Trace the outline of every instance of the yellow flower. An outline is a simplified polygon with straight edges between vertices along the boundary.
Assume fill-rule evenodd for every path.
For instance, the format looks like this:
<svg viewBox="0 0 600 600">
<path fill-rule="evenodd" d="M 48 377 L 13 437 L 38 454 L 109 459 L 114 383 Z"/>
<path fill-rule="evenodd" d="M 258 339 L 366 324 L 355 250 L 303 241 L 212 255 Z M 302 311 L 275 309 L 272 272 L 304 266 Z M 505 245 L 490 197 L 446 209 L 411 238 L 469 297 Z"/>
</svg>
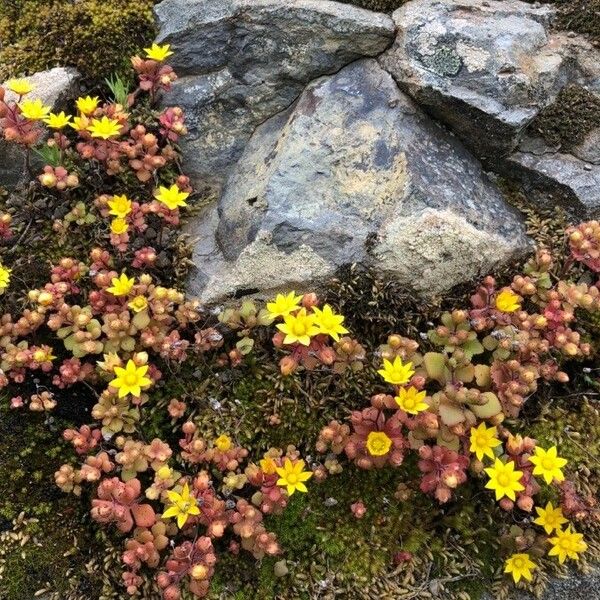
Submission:
<svg viewBox="0 0 600 600">
<path fill-rule="evenodd" d="M 496 427 L 486 428 L 485 423 L 482 423 L 476 428 L 471 427 L 470 432 L 470 451 L 476 454 L 477 459 L 481 461 L 485 455 L 492 459 L 495 457 L 493 449 L 501 444 L 500 440 L 496 438 L 497 431 Z"/>
<path fill-rule="evenodd" d="M 218 450 L 222 452 L 228 451 L 232 447 L 232 442 L 230 438 L 226 435 L 222 434 L 215 441 L 215 445 Z"/>
<path fill-rule="evenodd" d="M 316 317 L 315 322 L 321 334 L 326 334 L 333 338 L 335 341 L 339 341 L 339 335 L 349 333 L 347 329 L 342 326 L 345 317 L 335 313 L 329 305 L 325 304 L 322 310 L 315 306 L 312 310 Z"/>
<path fill-rule="evenodd" d="M 200 515 L 200 510 L 197 504 L 197 500 L 190 492 L 187 482 L 184 486 L 181 494 L 170 490 L 166 492 L 169 500 L 172 504 L 162 515 L 162 519 L 177 517 L 177 526 L 181 529 L 185 524 L 190 516 Z"/>
<path fill-rule="evenodd" d="M 12 79 L 6 82 L 6 87 L 18 95 L 21 96 L 25 95 L 33 91 L 34 87 L 30 82 L 25 79 Z"/>
<path fill-rule="evenodd" d="M 161 46 L 153 42 L 151 48 L 145 48 L 146 56 L 148 58 L 160 62 L 164 61 L 167 57 L 173 55 L 173 53 L 170 49 L 170 45 L 168 44 Z"/>
<path fill-rule="evenodd" d="M 33 358 L 36 362 L 41 363 L 48 362 L 56 359 L 56 356 L 52 354 L 52 348 L 46 346 L 42 346 L 42 347 L 36 350 L 33 354 Z"/>
<path fill-rule="evenodd" d="M 91 124 L 87 129 L 94 138 L 109 139 L 120 135 L 122 127 L 118 120 L 112 119 L 104 116 L 100 119 L 92 119 Z"/>
<path fill-rule="evenodd" d="M 517 311 L 521 308 L 520 301 L 520 297 L 514 292 L 510 289 L 506 288 L 499 293 L 496 298 L 495 303 L 496 307 L 499 311 L 509 313 Z"/>
<path fill-rule="evenodd" d="M 135 282 L 135 278 L 128 278 L 126 274 L 122 273 L 119 278 L 112 278 L 111 281 L 112 287 L 107 288 L 106 291 L 110 292 L 114 296 L 124 296 L 128 294 L 131 290 Z"/>
<path fill-rule="evenodd" d="M 302 308 L 296 315 L 287 314 L 284 318 L 284 323 L 276 325 L 279 330 L 286 334 L 284 340 L 284 344 L 292 344 L 296 342 L 306 346 L 310 345 L 310 338 L 318 334 L 319 330 L 315 324 L 315 314 L 306 314 L 306 309 Z"/>
<path fill-rule="evenodd" d="M 575 560 L 579 560 L 579 554 L 586 551 L 588 546 L 583 539 L 583 535 L 572 530 L 570 525 L 565 531 L 557 530 L 556 535 L 548 540 L 553 547 L 548 552 L 548 556 L 557 556 L 561 565 L 568 558 Z"/>
<path fill-rule="evenodd" d="M 388 453 L 391 447 L 393 441 L 384 432 L 378 431 L 371 431 L 368 435 L 366 445 L 368 452 L 373 456 L 382 456 Z"/>
<path fill-rule="evenodd" d="M 313 473 L 309 471 L 303 471 L 305 464 L 306 463 L 302 460 L 292 463 L 289 458 L 286 458 L 283 467 L 276 467 L 276 471 L 280 478 L 277 482 L 278 485 L 287 489 L 288 496 L 292 496 L 295 491 L 305 492 L 309 491 L 303 483 L 312 477 Z"/>
<path fill-rule="evenodd" d="M 180 191 L 177 185 L 174 184 L 169 188 L 162 186 L 155 192 L 154 197 L 159 201 L 165 205 L 171 210 L 174 210 L 180 207 L 188 206 L 185 201 L 188 197 L 189 193 Z"/>
<path fill-rule="evenodd" d="M 87 131 L 90 121 L 86 116 L 73 116 L 73 122 L 69 123 L 70 126 L 77 131 L 81 132 L 82 131 Z"/>
<path fill-rule="evenodd" d="M 120 218 L 116 218 L 111 221 L 110 229 L 112 233 L 116 235 L 120 235 L 126 233 L 129 227 L 125 219 Z"/>
<path fill-rule="evenodd" d="M 137 295 L 133 300 L 128 303 L 128 307 L 136 313 L 138 313 L 144 310 L 148 307 L 148 303 L 146 298 L 141 295 Z"/>
<path fill-rule="evenodd" d="M 551 502 L 548 502 L 545 509 L 540 507 L 535 507 L 539 516 L 533 521 L 536 524 L 542 526 L 547 534 L 551 533 L 555 530 L 559 530 L 563 524 L 568 523 L 568 521 L 564 516 L 560 507 L 554 508 Z"/>
<path fill-rule="evenodd" d="M 41 120 L 48 116 L 51 109 L 49 106 L 45 106 L 40 99 L 31 100 L 25 99 L 18 105 L 23 117 L 30 120 Z"/>
<path fill-rule="evenodd" d="M 152 385 L 152 380 L 145 376 L 148 370 L 148 365 L 137 367 L 133 360 L 129 359 L 125 368 L 114 366 L 114 372 L 117 377 L 108 384 L 112 387 L 118 389 L 118 397 L 121 398 L 130 394 L 137 397 L 141 396 L 141 388 Z"/>
<path fill-rule="evenodd" d="M 536 567 L 535 563 L 530 560 L 529 554 L 525 553 L 515 553 L 506 560 L 504 572 L 511 574 L 515 582 L 518 583 L 522 578 L 528 581 L 532 581 L 532 572 Z"/>
<path fill-rule="evenodd" d="M 383 369 L 378 370 L 378 372 L 386 382 L 396 385 L 403 385 L 407 383 L 415 372 L 411 361 L 404 365 L 400 356 L 396 356 L 393 363 L 387 359 L 384 359 L 384 364 Z"/>
<path fill-rule="evenodd" d="M 10 282 L 11 269 L 4 267 L 0 262 L 0 294 L 4 293 L 5 289 L 9 286 Z"/>
<path fill-rule="evenodd" d="M 296 296 L 295 292 L 293 291 L 286 295 L 281 294 L 277 294 L 276 298 L 272 301 L 267 303 L 266 307 L 270 317 L 272 318 L 283 317 L 299 308 L 299 304 L 303 297 L 302 295 Z"/>
<path fill-rule="evenodd" d="M 538 447 L 535 448 L 535 456 L 530 457 L 529 461 L 536 466 L 533 471 L 533 475 L 542 475 L 547 484 L 551 484 L 554 479 L 560 482 L 564 480 L 564 476 L 561 470 L 567 463 L 566 459 L 557 456 L 557 450 L 556 446 L 552 446 L 547 451 Z"/>
<path fill-rule="evenodd" d="M 485 487 L 495 491 L 496 500 L 499 500 L 505 496 L 514 501 L 516 498 L 515 492 L 525 490 L 524 486 L 519 482 L 524 473 L 515 469 L 515 464 L 512 460 L 505 464 L 500 459 L 496 458 L 494 466 L 484 470 L 490 478 Z"/>
<path fill-rule="evenodd" d="M 406 413 L 415 415 L 428 409 L 429 405 L 424 400 L 426 396 L 426 392 L 424 391 L 419 392 L 414 386 L 410 386 L 408 389 L 402 388 L 399 391 L 399 395 L 394 398 L 399 407 Z"/>
<path fill-rule="evenodd" d="M 111 210 L 110 210 L 109 214 L 119 218 L 124 218 L 131 212 L 132 208 L 132 203 L 125 195 L 119 196 L 114 195 L 112 199 L 108 201 L 108 205 Z"/>
<path fill-rule="evenodd" d="M 271 457 L 266 456 L 259 461 L 260 468 L 264 473 L 268 475 L 276 473 L 277 469 L 277 466 L 275 462 Z"/>
<path fill-rule="evenodd" d="M 55 129 L 61 129 L 71 124 L 71 116 L 64 113 L 64 112 L 57 113 L 51 113 L 43 120 L 50 128 Z"/>
<path fill-rule="evenodd" d="M 76 104 L 77 108 L 81 114 L 88 116 L 95 112 L 99 104 L 99 97 L 90 97 L 89 95 L 86 97 L 81 97 L 77 99 Z"/>
<path fill-rule="evenodd" d="M 172 470 L 167 465 L 163 465 L 156 473 L 157 475 L 160 479 L 165 480 L 169 479 L 172 475 Z"/>
</svg>

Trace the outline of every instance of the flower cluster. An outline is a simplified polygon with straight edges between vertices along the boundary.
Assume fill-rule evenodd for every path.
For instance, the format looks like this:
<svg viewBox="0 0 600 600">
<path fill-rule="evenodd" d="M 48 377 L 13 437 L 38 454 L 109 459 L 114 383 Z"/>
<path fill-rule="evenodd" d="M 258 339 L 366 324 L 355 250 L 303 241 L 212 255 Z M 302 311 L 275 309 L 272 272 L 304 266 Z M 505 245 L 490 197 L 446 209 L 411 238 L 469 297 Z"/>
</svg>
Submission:
<svg viewBox="0 0 600 600">
<path fill-rule="evenodd" d="M 278 294 L 275 299 L 266 305 L 267 318 L 272 322 L 277 321 L 276 327 L 278 331 L 273 338 L 274 346 L 285 350 L 286 354 L 280 361 L 281 372 L 285 375 L 291 374 L 300 366 L 310 370 L 322 365 L 331 366 L 335 372 L 341 373 L 347 368 L 358 370 L 362 368 L 362 362 L 364 358 L 364 349 L 353 339 L 344 335 L 350 332 L 343 326 L 344 316 L 335 313 L 331 306 L 327 304 L 320 308 L 315 294 L 296 295 L 293 291 L 286 295 Z"/>
<path fill-rule="evenodd" d="M 470 309 L 447 312 L 418 342 L 393 333 L 372 357 L 351 335 L 345 317 L 314 294 L 279 293 L 263 307 L 251 299 L 212 313 L 165 281 L 160 265 L 173 248 L 165 242 L 193 194 L 189 179 L 176 170 L 178 138 L 186 133 L 183 112 L 174 106 L 158 114 L 135 104 L 145 94 L 151 106 L 159 90 L 168 90 L 176 75 L 165 62 L 172 52 L 168 45 L 154 45 L 131 61 L 140 81 L 136 90 L 108 103 L 93 95 L 77 99 L 73 113 L 54 113 L 40 101 L 28 99 L 32 86 L 25 80 L 13 80 L 6 85 L 16 100 L 6 100 L 6 90 L 0 88 L 0 128 L 5 139 L 31 149 L 46 135 L 45 149 L 57 159 L 43 168 L 34 185 L 39 193 L 71 202 L 65 216 L 55 221 L 52 229 L 64 237 L 70 223 L 96 225 L 88 256 L 63 257 L 54 264 L 45 283 L 29 290 L 20 314 L 0 316 L 0 389 L 24 384 L 35 376 L 36 390 L 12 396 L 10 407 L 50 412 L 60 400 L 59 390 L 93 389 L 92 422 L 63 431 L 63 438 L 72 445 L 79 463 L 61 465 L 54 478 L 61 490 L 79 496 L 87 484 L 92 490 L 91 518 L 124 534 L 123 583 L 129 595 L 139 594 L 148 572 L 153 572 L 165 600 L 206 596 L 220 555 L 245 551 L 258 560 L 282 552 L 276 536 L 266 528 L 265 515 L 277 515 L 315 483 L 344 470 L 344 457 L 359 469 L 400 468 L 412 452 L 419 474 L 418 489 L 443 504 L 457 498 L 468 481 L 492 491 L 499 506 L 517 520 L 539 526 L 537 533 L 514 540 L 517 551 L 506 562 L 505 569 L 516 581 L 532 579 L 540 549 L 561 561 L 579 558 L 587 545 L 573 523 L 589 518 L 593 508 L 564 476 L 567 463 L 556 446 L 513 434 L 508 425 L 543 382 L 567 382 L 566 362 L 591 356 L 592 345 L 575 326 L 580 315 L 600 312 L 599 262 L 600 226 L 594 221 L 567 230 L 571 257 L 557 272 L 551 254 L 542 248 L 509 285 L 501 287 L 488 276 L 472 296 Z M 352 411 L 346 424 L 335 419 L 323 428 L 314 446 L 324 460 L 303 459 L 296 447 L 272 448 L 258 457 L 230 430 L 205 431 L 186 396 L 167 396 L 163 405 L 155 403 L 168 375 L 192 359 L 206 359 L 216 371 L 251 363 L 269 338 L 280 359 L 278 377 L 320 370 L 334 377 L 365 375 L 378 382 L 367 404 Z M 166 439 L 142 431 L 144 416 L 170 423 Z M 80 201 L 78 189 L 94 173 L 92 202 Z M 11 285 L 12 268 L 0 263 L 0 295 Z M 0 239 L 11 238 L 11 218 L 0 214 Z M 359 499 L 350 506 L 357 520 L 366 516 L 368 507 Z M 557 506 L 538 500 L 550 491 L 556 491 Z M 588 278 L 569 277 L 570 269 L 589 269 Z M 406 501 L 409 488 L 400 484 L 394 497 Z M 411 560 L 410 554 L 398 554 L 397 563 Z"/>
<path fill-rule="evenodd" d="M 422 474 L 420 489 L 445 504 L 469 477 L 482 478 L 504 510 L 539 514 L 534 522 L 544 528 L 548 537 L 538 536 L 548 555 L 557 557 L 561 563 L 567 558 L 576 559 L 588 548 L 581 533 L 575 532 L 565 515 L 590 515 L 582 498 L 578 497 L 562 472 L 568 461 L 559 456 L 557 446 L 543 447 L 535 439 L 512 435 L 503 420 L 517 417 L 525 401 L 536 391 L 540 381 L 567 382 L 568 376 L 560 367 L 570 359 L 588 357 L 593 349 L 575 327 L 578 310 L 592 315 L 600 311 L 600 284 L 572 283 L 566 275 L 578 260 L 598 276 L 598 224 L 590 221 L 567 231 L 572 254 L 561 268 L 562 277 L 553 284 L 550 274 L 554 263 L 549 251 L 542 249 L 525 266 L 523 274 L 515 277 L 509 287 L 497 288 L 495 280 L 488 276 L 471 298 L 472 308 L 442 314 L 441 324 L 427 332 L 428 350 L 421 353 L 419 343 L 394 334 L 378 349 L 382 362 L 377 372 L 392 391 L 371 396 L 370 407 L 351 413 L 350 426 L 334 421 L 323 429 L 316 446 L 320 453 L 344 454 L 360 468 L 367 469 L 401 465 L 407 452 L 418 451 L 418 467 Z M 517 582 L 522 578 L 530 581 L 535 564 L 526 552 L 517 552 L 506 561 L 506 570 Z M 535 500 L 546 486 L 555 486 L 561 497 L 561 505 L 556 508 L 550 503 L 543 509 Z"/>
</svg>

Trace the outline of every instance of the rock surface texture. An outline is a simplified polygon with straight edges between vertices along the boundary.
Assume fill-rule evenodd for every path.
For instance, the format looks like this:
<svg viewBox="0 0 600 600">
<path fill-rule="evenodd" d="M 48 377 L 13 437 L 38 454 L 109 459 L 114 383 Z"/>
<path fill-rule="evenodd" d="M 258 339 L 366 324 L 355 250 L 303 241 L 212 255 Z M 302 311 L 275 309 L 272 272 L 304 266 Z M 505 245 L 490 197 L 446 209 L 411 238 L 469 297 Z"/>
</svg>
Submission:
<svg viewBox="0 0 600 600">
<path fill-rule="evenodd" d="M 168 99 L 169 103 L 179 105 L 187 111 L 190 134 L 184 142 L 185 164 L 197 184 L 207 185 L 218 190 L 257 126 L 274 115 L 290 106 L 310 81 L 321 75 L 333 73 L 358 58 L 379 55 L 393 41 L 395 26 L 390 17 L 335 2 L 316 0 L 165 0 L 156 7 L 159 29 L 158 42 L 171 44 L 175 53 L 171 62 L 180 77 Z"/>
<path fill-rule="evenodd" d="M 53 111 L 63 107 L 66 102 L 77 94 L 77 85 L 80 77 L 78 72 L 74 69 L 57 67 L 46 71 L 40 72 L 26 78 L 35 88 L 28 97 L 41 99 L 45 105 L 51 106 Z M 13 144 L 8 144 L 0 137 L 0 186 L 11 188 L 18 184 L 24 175 L 24 152 Z M 16 101 L 18 96 L 7 90 L 6 101 Z"/>
<path fill-rule="evenodd" d="M 196 248 L 194 260 L 198 270 L 191 287 L 208 301 L 233 292 L 240 294 L 292 286 L 307 288 L 332 275 L 342 265 L 357 262 L 393 276 L 427 297 L 483 273 L 498 264 L 525 252 L 529 247 L 520 221 L 460 142 L 425 115 L 373 59 L 354 62 L 334 75 L 321 78 L 308 86 L 294 106 L 258 127 L 228 180 L 216 212 L 202 220 L 193 234 L 206 242 Z"/>
<path fill-rule="evenodd" d="M 567 85 L 577 85 L 593 93 L 600 92 L 600 54 L 582 39 L 550 29 L 554 13 L 551 5 L 531 4 L 514 0 L 414 0 L 405 4 L 392 15 L 399 32 L 393 46 L 379 58 L 381 65 L 391 73 L 401 88 L 438 119 L 448 125 L 488 167 L 501 173 L 517 176 L 532 190 L 542 189 L 552 202 L 560 203 L 582 216 L 597 215 L 600 210 L 598 147 L 600 131 L 593 131 L 579 149 L 570 149 L 569 153 L 539 139 L 531 139 L 530 130 L 542 111 L 553 104 Z"/>
<path fill-rule="evenodd" d="M 403 90 L 458 132 L 461 138 L 482 158 L 507 154 L 517 146 L 520 134 L 542 108 L 553 100 L 567 80 L 568 52 L 559 36 L 549 36 L 548 31 L 552 10 L 549 6 L 528 4 L 514 0 L 421 0 L 407 3 L 392 15 L 398 28 L 398 35 L 392 48 L 381 57 L 381 64 L 390 71 Z"/>
</svg>

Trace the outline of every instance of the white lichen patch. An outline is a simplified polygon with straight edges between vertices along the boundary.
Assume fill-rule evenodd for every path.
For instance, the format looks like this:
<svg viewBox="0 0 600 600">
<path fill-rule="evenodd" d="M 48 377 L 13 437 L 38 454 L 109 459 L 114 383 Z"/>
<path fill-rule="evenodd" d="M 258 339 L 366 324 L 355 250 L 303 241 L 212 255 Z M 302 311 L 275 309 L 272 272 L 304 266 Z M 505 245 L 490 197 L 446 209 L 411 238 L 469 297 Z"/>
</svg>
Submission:
<svg viewBox="0 0 600 600">
<path fill-rule="evenodd" d="M 445 291 L 460 283 L 488 272 L 496 265 L 510 258 L 519 249 L 504 238 L 489 231 L 477 229 L 463 217 L 448 209 L 442 210 L 427 208 L 418 215 L 394 218 L 382 228 L 377 245 L 373 250 L 373 258 L 380 269 L 396 276 L 403 281 L 411 281 L 411 286 L 423 296 L 432 296 Z"/>
<path fill-rule="evenodd" d="M 468 44 L 460 40 L 456 45 L 456 50 L 463 62 L 463 64 L 469 72 L 481 71 L 486 69 L 488 59 L 490 59 L 490 53 L 482 48 Z"/>
</svg>

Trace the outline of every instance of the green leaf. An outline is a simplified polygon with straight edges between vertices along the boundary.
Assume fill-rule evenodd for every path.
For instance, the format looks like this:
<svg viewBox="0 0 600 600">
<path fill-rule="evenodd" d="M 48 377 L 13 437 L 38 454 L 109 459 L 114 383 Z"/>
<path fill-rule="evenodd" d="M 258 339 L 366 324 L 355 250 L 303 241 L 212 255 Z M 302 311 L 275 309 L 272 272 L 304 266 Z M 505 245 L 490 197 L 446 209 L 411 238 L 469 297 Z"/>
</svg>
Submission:
<svg viewBox="0 0 600 600">
<path fill-rule="evenodd" d="M 38 148 L 34 149 L 34 153 L 39 156 L 43 163 L 50 166 L 54 167 L 58 167 L 61 163 L 60 158 L 60 150 L 55 146 L 51 146 L 45 145 Z"/>
<path fill-rule="evenodd" d="M 240 308 L 239 312 L 243 319 L 247 319 L 248 317 L 256 314 L 256 305 L 250 300 L 245 300 L 242 304 L 241 308 Z"/>
<path fill-rule="evenodd" d="M 72 334 L 65 338 L 63 342 L 66 350 L 72 351 L 75 345 L 74 334 Z"/>
<path fill-rule="evenodd" d="M 131 352 L 135 349 L 135 339 L 132 337 L 128 337 L 121 340 L 121 348 L 126 351 Z"/>
<path fill-rule="evenodd" d="M 486 350 L 491 351 L 495 350 L 498 346 L 498 342 L 496 338 L 495 338 L 490 335 L 487 335 L 483 340 L 483 345 Z"/>
<path fill-rule="evenodd" d="M 441 432 L 439 433 L 436 441 L 438 446 L 442 446 L 454 451 L 459 451 L 460 446 L 460 442 L 459 437 L 453 434 L 448 435 L 447 431 L 445 436 Z"/>
<path fill-rule="evenodd" d="M 150 323 L 150 319 L 147 309 L 136 314 L 135 315 L 132 320 L 133 325 L 139 330 L 145 329 Z"/>
<path fill-rule="evenodd" d="M 254 340 L 248 337 L 241 338 L 236 344 L 236 348 L 240 351 L 242 355 L 247 355 L 252 351 L 254 344 Z"/>
<path fill-rule="evenodd" d="M 469 360 L 474 355 L 480 354 L 484 352 L 484 348 L 480 342 L 476 339 L 469 341 L 462 345 L 462 348 L 466 355 Z"/>
<path fill-rule="evenodd" d="M 115 102 L 122 105 L 122 106 L 127 107 L 128 103 L 128 99 L 129 91 L 127 84 L 119 75 L 115 74 L 110 77 L 105 79 L 105 81 L 111 92 Z"/>
<path fill-rule="evenodd" d="M 429 377 L 436 380 L 441 383 L 445 382 L 447 377 L 446 376 L 447 371 L 446 366 L 446 359 L 443 354 L 439 353 L 427 352 L 423 358 L 423 363 Z"/>
<path fill-rule="evenodd" d="M 456 379 L 464 383 L 470 383 L 474 378 L 475 374 L 474 367 L 471 363 L 465 366 L 455 370 L 454 374 Z"/>
<path fill-rule="evenodd" d="M 490 377 L 490 366 L 482 364 L 477 364 L 479 365 L 475 365 L 474 370 L 475 379 L 478 386 L 482 388 L 488 388 L 491 382 Z"/>
<path fill-rule="evenodd" d="M 466 418 L 463 409 L 459 407 L 449 404 L 442 402 L 439 407 L 439 412 L 442 423 L 449 427 L 456 425 L 463 422 Z"/>
<path fill-rule="evenodd" d="M 485 392 L 481 395 L 487 399 L 486 403 L 482 405 L 471 405 L 470 408 L 477 417 L 481 419 L 488 419 L 497 415 L 503 411 L 498 397 L 492 392 Z"/>
</svg>

